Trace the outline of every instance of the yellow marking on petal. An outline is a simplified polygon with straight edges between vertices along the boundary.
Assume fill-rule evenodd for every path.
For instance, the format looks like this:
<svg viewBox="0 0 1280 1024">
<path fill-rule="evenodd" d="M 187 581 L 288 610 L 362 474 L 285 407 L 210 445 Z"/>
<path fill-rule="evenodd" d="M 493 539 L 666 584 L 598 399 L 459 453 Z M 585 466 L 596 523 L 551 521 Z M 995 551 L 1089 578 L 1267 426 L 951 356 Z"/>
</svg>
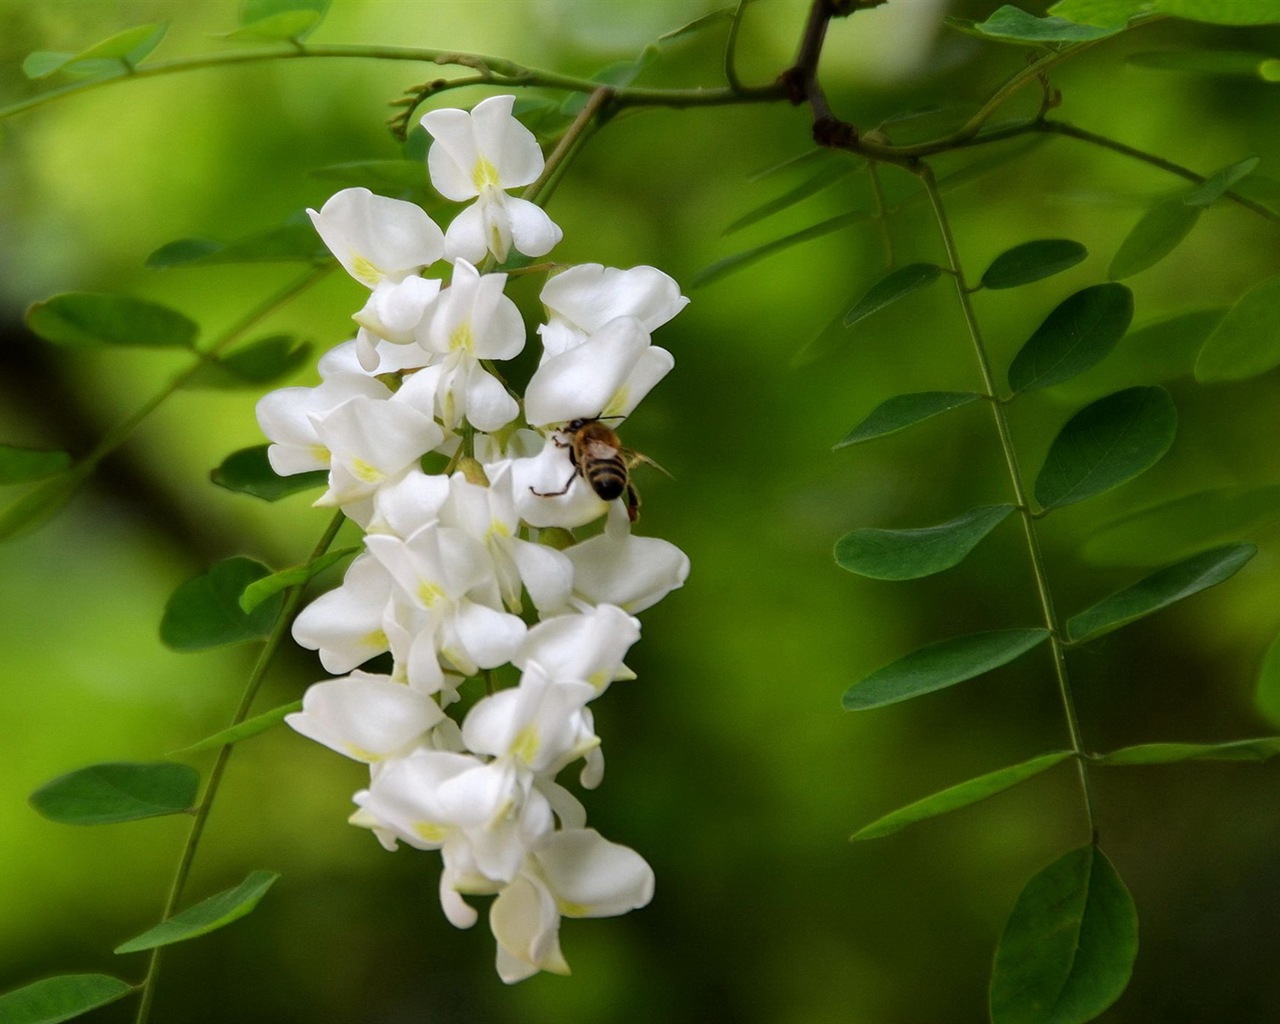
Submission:
<svg viewBox="0 0 1280 1024">
<path fill-rule="evenodd" d="M 331 451 L 321 444 L 315 444 L 308 447 L 308 452 L 317 461 L 328 466 L 331 462 Z"/>
<path fill-rule="evenodd" d="M 612 397 L 601 414 L 600 418 L 604 419 L 614 416 L 618 416 L 622 414 L 622 410 L 626 408 L 630 391 L 624 383 Z"/>
<path fill-rule="evenodd" d="M 365 483 L 378 483 L 386 476 L 381 470 L 361 459 L 353 459 L 350 469 L 353 475 Z"/>
<path fill-rule="evenodd" d="M 443 842 L 448 833 L 447 827 L 428 821 L 418 821 L 413 823 L 412 832 L 426 842 L 435 843 Z"/>
<path fill-rule="evenodd" d="M 424 580 L 419 582 L 418 591 L 418 598 L 425 607 L 430 608 L 445 598 L 447 594 L 439 584 Z"/>
<path fill-rule="evenodd" d="M 385 275 L 375 265 L 362 255 L 355 254 L 351 262 L 351 273 L 357 280 L 371 288 L 380 283 Z"/>
<path fill-rule="evenodd" d="M 517 734 L 512 743 L 510 749 L 510 753 L 526 763 L 531 763 L 536 756 L 540 747 L 540 738 L 536 729 L 533 725 L 528 725 Z"/>
<path fill-rule="evenodd" d="M 487 186 L 500 187 L 499 175 L 495 166 L 484 157 L 479 156 L 472 170 L 472 180 L 478 192 L 482 190 Z"/>
<path fill-rule="evenodd" d="M 385 649 L 388 645 L 388 640 L 387 636 L 383 630 L 377 629 L 365 635 L 360 641 L 362 645 L 375 648 Z"/>
<path fill-rule="evenodd" d="M 495 519 L 491 521 L 486 537 L 491 537 L 495 536 L 505 538 L 510 538 L 513 536 L 511 531 L 507 524 L 500 520 Z"/>
<path fill-rule="evenodd" d="M 451 350 L 458 351 L 464 351 L 469 353 L 474 352 L 475 340 L 470 322 L 466 321 L 461 324 L 451 333 L 449 342 Z"/>
<path fill-rule="evenodd" d="M 611 680 L 611 675 L 603 671 L 598 671 L 588 676 L 587 682 L 598 690 L 604 688 Z"/>
<path fill-rule="evenodd" d="M 344 749 L 348 755 L 357 760 L 370 764 L 382 761 L 384 759 L 384 755 L 373 752 L 353 744 L 344 744 Z"/>
<path fill-rule="evenodd" d="M 561 914 L 568 917 L 585 917 L 589 914 L 591 909 L 589 905 L 577 903 L 561 899 L 557 899 L 557 906 Z"/>
</svg>

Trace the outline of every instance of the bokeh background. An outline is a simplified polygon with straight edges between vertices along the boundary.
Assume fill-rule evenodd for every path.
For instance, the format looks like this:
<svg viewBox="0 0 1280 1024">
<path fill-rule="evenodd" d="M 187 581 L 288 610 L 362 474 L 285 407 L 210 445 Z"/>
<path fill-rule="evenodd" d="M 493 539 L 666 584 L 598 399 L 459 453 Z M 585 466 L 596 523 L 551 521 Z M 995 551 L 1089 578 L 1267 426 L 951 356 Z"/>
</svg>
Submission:
<svg viewBox="0 0 1280 1024">
<path fill-rule="evenodd" d="M 655 339 L 676 354 L 677 368 L 626 426 L 625 439 L 674 474 L 643 473 L 644 532 L 676 542 L 694 563 L 689 585 L 643 615 L 644 636 L 627 660 L 640 676 L 595 705 L 609 767 L 604 787 L 586 797 L 592 823 L 649 858 L 659 882 L 652 906 L 619 919 L 565 923 L 561 939 L 574 975 L 500 984 L 487 928 L 452 930 L 436 904 L 437 856 L 405 849 L 391 855 L 345 820 L 365 769 L 281 727 L 238 748 L 188 888 L 192 901 L 267 867 L 284 877 L 250 919 L 169 951 L 154 1020 L 170 1022 L 528 1022 L 966 1024 L 983 1020 L 990 955 L 1016 894 L 1035 871 L 1088 837 L 1069 765 L 965 811 L 871 843 L 850 845 L 848 834 L 883 812 L 961 780 L 1067 743 L 1046 651 L 918 701 L 851 716 L 839 708 L 843 689 L 870 671 L 935 638 L 1037 621 L 1020 529 L 1009 520 L 962 566 L 926 581 L 881 584 L 843 573 L 830 557 L 834 539 L 857 526 L 921 526 L 1009 496 L 989 414 L 974 405 L 873 444 L 833 453 L 832 443 L 890 394 L 978 385 L 953 293 L 942 283 L 846 332 L 825 330 L 886 268 L 883 235 L 865 223 L 794 247 L 701 289 L 690 283 L 714 261 L 870 202 L 860 173 L 736 234 L 723 229 L 811 172 L 751 175 L 810 147 L 806 112 L 782 105 L 628 113 L 590 143 L 549 207 L 565 232 L 561 261 L 660 266 L 684 284 L 693 303 Z M 255 652 L 243 647 L 182 656 L 162 647 L 156 629 L 168 593 L 221 557 L 244 553 L 281 567 L 302 561 L 328 520 L 301 495 L 270 506 L 211 486 L 206 475 L 229 451 L 259 442 L 251 393 L 185 392 L 153 414 L 58 520 L 0 549 L 0 721 L 6 723 L 0 803 L 0 989 L 73 969 L 140 977 L 144 960 L 109 953 L 157 917 L 187 828 L 178 818 L 79 830 L 39 819 L 25 797 L 48 778 L 96 761 L 153 759 L 224 726 Z M 0 121 L 0 437 L 82 452 L 181 369 L 181 358 L 154 352 L 64 353 L 39 344 L 23 328 L 24 307 L 59 290 L 123 290 L 182 309 L 213 336 L 300 272 L 281 265 L 150 271 L 142 263 L 161 244 L 190 235 L 228 240 L 279 224 L 342 186 L 314 169 L 401 153 L 383 126 L 390 101 L 440 68 L 356 60 L 292 60 L 114 85 Z M 1139 905 L 1142 947 L 1131 988 L 1102 1019 L 1115 1024 L 1280 1020 L 1280 765 L 1203 764 L 1094 773 L 1103 842 Z M 1029 478 L 1057 428 L 1084 400 L 1136 381 L 1166 383 L 1180 408 L 1179 439 L 1159 467 L 1116 492 L 1050 516 L 1041 525 L 1058 606 L 1069 614 L 1190 549 L 1156 531 L 1119 551 L 1085 546 L 1127 511 L 1211 486 L 1279 484 L 1277 377 L 1203 388 L 1188 377 L 1195 347 L 1158 328 L 1135 336 L 1083 379 L 1018 402 L 1011 415 Z M 1150 740 L 1225 740 L 1275 731 L 1255 707 L 1254 679 L 1280 622 L 1274 513 L 1218 538 L 1254 540 L 1261 553 L 1229 583 L 1071 654 L 1086 744 L 1097 751 Z M 1087 262 L 1034 286 L 975 297 L 998 366 L 1064 296 L 1105 278 L 1108 260 L 1147 204 L 1178 186 L 1171 176 L 1073 140 L 988 146 L 938 158 L 940 177 L 990 161 L 947 195 L 968 273 L 1020 240 L 1069 236 L 1089 246 Z M 1163 73 L 1124 63 L 1126 53 L 1173 48 L 1280 50 L 1280 33 L 1164 22 L 1106 43 L 1055 72 L 1064 118 L 1208 173 L 1251 154 L 1276 173 L 1280 87 L 1249 79 Z M 587 75 L 711 9 L 704 0 L 337 0 L 313 41 L 421 45 L 497 54 L 540 67 Z M 995 2 L 892 1 L 832 26 L 822 68 L 833 108 L 865 128 L 902 113 L 934 110 L 930 128 L 904 123 L 897 138 L 960 120 L 1024 61 L 1024 50 L 981 43 L 942 27 L 943 14 L 985 17 Z M 172 20 L 156 59 L 231 48 L 232 0 L 3 0 L 0 4 L 0 104 L 34 93 L 18 66 L 32 49 L 76 51 L 132 23 Z M 1221 309 L 1280 267 L 1279 229 L 1239 207 L 1219 203 L 1169 259 L 1133 279 L 1139 327 L 1187 311 Z M 767 82 L 791 61 L 807 3 L 760 0 L 747 17 L 739 49 L 742 78 Z M 329 345 L 345 339 L 363 290 L 334 274 L 269 322 Z M 899 262 L 942 259 L 935 229 L 908 175 L 884 169 Z M 715 31 L 667 44 L 640 84 L 718 84 L 721 34 Z M 258 708 L 289 702 L 323 674 L 309 651 L 281 656 Z M 820 334 L 820 358 L 793 366 L 795 353 Z M 536 324 L 536 288 L 512 289 Z M 129 1001 L 89 1019 L 132 1020 Z M 486 93 L 468 89 L 441 102 L 470 105 Z"/>
</svg>

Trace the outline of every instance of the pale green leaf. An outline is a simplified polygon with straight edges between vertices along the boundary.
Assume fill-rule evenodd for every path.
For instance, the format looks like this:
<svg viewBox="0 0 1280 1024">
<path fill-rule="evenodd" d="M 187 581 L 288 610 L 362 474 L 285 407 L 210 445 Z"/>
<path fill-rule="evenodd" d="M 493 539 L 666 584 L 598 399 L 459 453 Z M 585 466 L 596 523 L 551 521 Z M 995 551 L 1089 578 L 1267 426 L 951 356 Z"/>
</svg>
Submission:
<svg viewBox="0 0 1280 1024">
<path fill-rule="evenodd" d="M 1258 78 L 1265 54 L 1242 51 L 1198 50 L 1166 50 L 1134 53 L 1124 58 L 1127 64 L 1148 69 L 1205 74 Z"/>
<path fill-rule="evenodd" d="M 246 613 L 250 613 L 264 601 L 288 588 L 305 584 L 317 575 L 333 565 L 359 552 L 360 547 L 349 547 L 326 553 L 306 564 L 280 571 L 258 580 L 246 587 L 239 600 L 240 607 Z"/>
<path fill-rule="evenodd" d="M 1129 328 L 1133 313 L 1133 297 L 1129 289 L 1121 284 L 1107 283 L 1086 288 L 1068 297 L 1049 314 L 1015 356 L 1008 371 L 1009 386 L 1013 392 L 1023 392 L 1059 384 L 1082 373 L 1106 357 Z"/>
<path fill-rule="evenodd" d="M 669 42 L 687 35 L 701 31 L 718 23 L 731 21 L 736 8 L 733 4 L 717 8 L 675 29 L 658 36 L 658 43 Z"/>
<path fill-rule="evenodd" d="M 759 222 L 798 203 L 807 198 L 845 179 L 859 169 L 859 165 L 845 162 L 830 168 L 824 169 L 784 193 L 769 200 L 744 214 L 723 230 L 723 235 L 728 235 Z"/>
<path fill-rule="evenodd" d="M 179 586 L 166 604 L 160 627 L 160 639 L 173 650 L 192 651 L 250 640 L 263 639 L 269 634 L 280 611 L 282 600 L 279 595 L 246 614 L 240 607 L 239 598 L 249 584 L 268 575 L 270 571 L 260 563 L 238 555 L 219 562 L 206 573 Z"/>
<path fill-rule="evenodd" d="M 1178 198 L 1159 203 L 1148 210 L 1125 238 L 1109 266 L 1109 278 L 1114 281 L 1130 277 L 1156 264 L 1177 247 L 1195 225 L 1202 211 L 1198 206 L 1191 206 Z"/>
<path fill-rule="evenodd" d="M 1247 543 L 1234 543 L 1205 551 L 1161 569 L 1071 618 L 1067 624 L 1067 633 L 1072 642 L 1077 643 L 1097 636 L 1160 610 L 1174 603 L 1227 580 L 1257 553 L 1257 547 Z"/>
<path fill-rule="evenodd" d="M 133 991 L 134 987 L 117 978 L 99 974 L 74 974 L 47 978 L 0 995 L 0 1020 L 7 1024 L 54 1024 L 74 1018 L 119 999 Z"/>
<path fill-rule="evenodd" d="M 1014 247 L 997 256 L 982 275 L 981 284 L 988 289 L 1004 289 L 1031 283 L 1059 273 L 1083 261 L 1087 256 L 1087 249 L 1080 243 L 1066 239 L 1044 239 L 1027 242 Z"/>
<path fill-rule="evenodd" d="M 160 247 L 147 257 L 146 266 L 150 269 L 244 263 L 277 262 L 299 262 L 319 264 L 330 259 L 332 255 L 309 223 L 290 223 L 225 243 L 204 239 L 180 239 Z"/>
<path fill-rule="evenodd" d="M 870 823 L 851 836 L 851 840 L 863 840 L 883 837 L 917 822 L 939 816 L 983 800 L 1043 772 L 1073 756 L 1072 751 L 1059 751 L 1041 755 L 1025 762 L 1000 769 L 955 785 L 898 809 Z"/>
<path fill-rule="evenodd" d="M 237 886 L 219 893 L 183 911 L 117 947 L 113 952 L 120 954 L 140 951 L 168 945 L 198 937 L 223 927 L 250 913 L 280 876 L 274 872 L 258 870 L 251 873 Z"/>
<path fill-rule="evenodd" d="M 914 263 L 895 269 L 870 287 L 845 315 L 843 323 L 845 327 L 851 327 L 861 320 L 896 302 L 915 291 L 925 287 L 937 279 L 942 272 L 942 267 L 927 263 Z"/>
<path fill-rule="evenodd" d="M 278 724 L 289 714 L 302 710 L 302 700 L 297 700 L 250 718 L 236 725 L 215 733 L 179 750 L 173 752 L 168 756 L 186 756 L 220 748 L 246 739 L 266 731 Z"/>
<path fill-rule="evenodd" d="M 136 65 L 154 50 L 167 31 L 168 23 L 148 23 L 124 30 L 88 48 L 75 56 L 69 65 L 83 61 L 118 60 L 130 66 Z"/>
<path fill-rule="evenodd" d="M 1124 29 L 1132 18 L 1151 15 L 1154 0 L 1059 0 L 1049 8 L 1048 14 L 1083 24 L 1111 28 L 1117 30 Z"/>
<path fill-rule="evenodd" d="M 1134 387 L 1102 398 L 1076 413 L 1064 426 L 1053 442 L 1035 484 L 1035 498 L 1043 508 L 1055 508 L 1081 501 L 1121 485 L 1150 468 L 1169 450 L 1176 431 L 1177 414 L 1170 396 L 1160 387 Z"/>
<path fill-rule="evenodd" d="M 1153 9 L 1157 13 L 1185 19 L 1215 24 L 1236 26 L 1276 24 L 1280 22 L 1280 9 L 1274 0 L 1151 0 Z"/>
<path fill-rule="evenodd" d="M 957 392 L 935 391 L 894 396 L 879 405 L 834 446 L 836 450 L 896 432 L 923 420 L 981 399 L 983 395 L 973 392 Z"/>
<path fill-rule="evenodd" d="M 1092 845 L 1071 851 L 1034 876 L 1020 894 L 997 947 L 990 990 L 991 1024 L 1081 1024 L 1096 1017 L 1122 994 L 1129 981 L 1138 947 L 1138 921 L 1132 898 L 1107 858 Z"/>
<path fill-rule="evenodd" d="M 1280 754 L 1280 738 L 1275 736 L 1210 744 L 1160 742 L 1131 746 L 1089 758 L 1090 762 L 1110 766 L 1121 766 L 1177 763 L 1187 761 L 1263 761 Z"/>
<path fill-rule="evenodd" d="M 88 825 L 114 823 L 186 812 L 193 806 L 199 785 L 199 774 L 192 768 L 183 764 L 161 762 L 157 763 L 106 763 L 93 765 L 56 778 L 33 792 L 29 799 L 31 806 L 45 818 L 65 824 Z"/>
<path fill-rule="evenodd" d="M 1011 5 L 1003 5 L 981 23 L 951 22 L 971 34 L 1016 44 L 1039 45 L 1078 43 L 1104 38 L 1115 33 L 1118 29 L 1079 24 L 1061 17 L 1038 17 Z"/>
<path fill-rule="evenodd" d="M 151 302 L 117 294 L 74 292 L 59 294 L 31 306 L 26 313 L 26 323 L 33 332 L 47 341 L 72 347 L 93 347 L 104 345 L 151 347 L 192 347 L 198 334 L 198 326 L 181 313 Z"/>
<path fill-rule="evenodd" d="M 968 680 L 1010 662 L 1045 641 L 1049 635 L 1044 628 L 989 631 L 952 638 L 928 645 L 872 673 L 845 691 L 842 704 L 846 710 L 859 710 L 891 704 Z"/>
<path fill-rule="evenodd" d="M 1205 342 L 1196 361 L 1194 373 L 1197 380 L 1203 382 L 1241 380 L 1257 376 L 1280 365 L 1280 275 L 1260 282 L 1243 295 L 1228 312 Z"/>
<path fill-rule="evenodd" d="M 27 78 L 35 80 L 49 77 L 57 72 L 74 59 L 76 55 L 71 53 L 47 51 L 37 51 L 27 55 L 22 64 L 22 71 Z"/>
<path fill-rule="evenodd" d="M 1207 180 L 1182 199 L 1189 206 L 1204 208 L 1216 201 L 1239 181 L 1253 172 L 1261 161 L 1257 156 L 1246 158 L 1225 167 L 1207 178 Z"/>
<path fill-rule="evenodd" d="M 927 528 L 894 530 L 863 528 L 846 535 L 835 544 L 834 555 L 838 565 L 859 575 L 884 580 L 915 579 L 941 572 L 958 564 L 1013 511 L 1013 505 L 995 505 L 974 508 L 949 521 Z"/>
<path fill-rule="evenodd" d="M 1255 693 L 1255 705 L 1265 718 L 1274 725 L 1280 726 L 1280 636 L 1276 637 L 1268 648 L 1263 660 Z"/>
</svg>

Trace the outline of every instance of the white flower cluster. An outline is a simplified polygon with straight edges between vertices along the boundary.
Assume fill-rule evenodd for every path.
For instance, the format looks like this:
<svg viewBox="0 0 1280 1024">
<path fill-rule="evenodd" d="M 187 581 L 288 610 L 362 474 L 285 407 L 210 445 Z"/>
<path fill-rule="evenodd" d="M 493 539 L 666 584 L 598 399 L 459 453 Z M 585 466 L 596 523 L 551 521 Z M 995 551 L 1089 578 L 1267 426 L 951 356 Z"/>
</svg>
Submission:
<svg viewBox="0 0 1280 1024">
<path fill-rule="evenodd" d="M 264 396 L 257 409 L 272 467 L 284 475 L 326 468 L 329 487 L 316 504 L 338 507 L 365 530 L 365 545 L 338 587 L 302 610 L 292 632 L 336 677 L 309 687 L 300 712 L 285 719 L 295 730 L 370 767 L 370 785 L 356 794 L 352 823 L 368 827 L 389 850 L 401 843 L 442 852 L 441 903 L 451 923 L 468 928 L 478 917 L 464 895 L 495 895 L 490 911 L 500 977 L 511 983 L 543 970 L 568 972 L 558 940 L 560 917 L 612 916 L 645 905 L 652 896 L 653 872 L 640 855 L 586 827 L 584 807 L 555 777 L 580 758 L 582 786 L 601 782 L 603 762 L 589 704 L 615 680 L 634 678 L 622 661 L 640 632 L 634 615 L 683 584 L 688 558 L 667 541 L 631 535 L 630 494 L 606 502 L 589 480 L 588 456 L 625 480 L 629 462 L 610 430 L 589 454 L 573 443 L 581 426 L 624 418 L 673 365 L 672 355 L 650 343 L 650 333 L 687 304 L 674 281 L 654 268 L 571 267 L 551 276 L 543 291 L 542 358 L 520 402 L 492 366 L 523 351 L 523 318 L 503 292 L 507 274 L 482 272 L 514 252 L 544 256 L 562 235 L 542 209 L 506 193 L 537 179 L 544 161 L 534 136 L 512 116 L 513 96 L 497 96 L 466 111 L 438 109 L 421 120 L 433 139 L 427 165 L 436 190 L 452 201 L 471 200 L 443 233 L 420 207 L 355 188 L 340 191 L 311 216 L 320 235 L 347 272 L 370 289 L 356 338 L 322 357 L 319 386 L 285 388 Z M 494 691 L 492 670 L 509 663 L 520 671 L 519 684 Z M 373 674 L 358 667 L 389 651 L 391 674 Z M 604 516 L 604 528 L 576 544 L 569 532 Z M 458 694 L 464 680 L 483 675 L 486 695 Z M 428 453 L 450 466 L 434 476 L 421 468 Z M 443 260 L 449 284 L 421 272 Z"/>
</svg>

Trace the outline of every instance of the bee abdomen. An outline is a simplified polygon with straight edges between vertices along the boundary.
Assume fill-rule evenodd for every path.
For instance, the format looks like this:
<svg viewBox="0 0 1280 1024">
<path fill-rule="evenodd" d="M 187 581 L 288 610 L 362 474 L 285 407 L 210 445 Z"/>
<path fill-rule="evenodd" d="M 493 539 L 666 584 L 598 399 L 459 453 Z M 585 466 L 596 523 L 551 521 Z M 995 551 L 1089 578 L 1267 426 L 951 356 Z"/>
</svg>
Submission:
<svg viewBox="0 0 1280 1024">
<path fill-rule="evenodd" d="M 628 474 L 624 463 L 620 459 L 613 461 L 593 463 L 587 468 L 586 477 L 594 492 L 603 500 L 612 500 L 620 496 L 625 489 L 628 481 Z"/>
</svg>

